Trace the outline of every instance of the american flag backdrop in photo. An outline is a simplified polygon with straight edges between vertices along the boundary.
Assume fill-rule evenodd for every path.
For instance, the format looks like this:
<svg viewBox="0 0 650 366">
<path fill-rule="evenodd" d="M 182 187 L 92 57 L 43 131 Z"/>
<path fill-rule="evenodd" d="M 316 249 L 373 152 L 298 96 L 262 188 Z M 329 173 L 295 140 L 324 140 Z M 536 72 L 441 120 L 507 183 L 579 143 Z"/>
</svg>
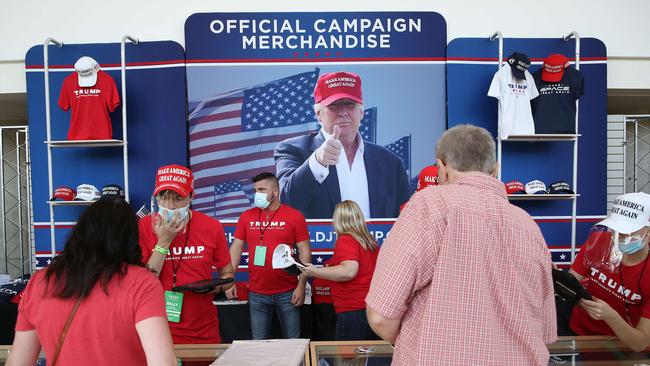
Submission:
<svg viewBox="0 0 650 366">
<path fill-rule="evenodd" d="M 190 123 L 190 166 L 194 173 L 196 194 L 192 208 L 218 218 L 236 218 L 250 206 L 250 178 L 263 171 L 276 172 L 272 153 L 277 143 L 288 138 L 305 134 L 319 129 L 313 110 L 313 90 L 319 74 L 319 68 L 313 71 L 299 74 L 242 89 L 224 93 L 197 101 L 191 102 Z"/>
<path fill-rule="evenodd" d="M 313 90 L 319 75 L 319 68 L 315 70 L 190 102 L 190 165 L 195 177 L 195 195 L 192 208 L 219 219 L 235 219 L 252 205 L 254 192 L 251 177 L 265 171 L 275 172 L 273 153 L 276 144 L 285 139 L 318 130 L 319 126 L 313 110 Z M 365 108 L 359 131 L 364 140 L 375 143 L 377 134 L 377 107 Z M 410 169 L 410 136 L 406 136 L 386 146 L 403 160 L 406 168 Z"/>
</svg>

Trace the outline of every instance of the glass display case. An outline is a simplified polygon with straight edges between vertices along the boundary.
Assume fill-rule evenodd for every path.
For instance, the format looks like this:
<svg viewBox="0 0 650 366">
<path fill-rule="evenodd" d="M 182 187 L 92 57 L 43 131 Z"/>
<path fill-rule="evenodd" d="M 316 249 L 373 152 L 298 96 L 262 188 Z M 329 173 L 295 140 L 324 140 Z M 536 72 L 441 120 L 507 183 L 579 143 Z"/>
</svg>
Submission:
<svg viewBox="0 0 650 366">
<path fill-rule="evenodd" d="M 640 366 L 645 365 L 650 366 L 650 357 L 648 352 L 634 352 L 615 337 L 603 336 L 584 336 L 580 337 L 559 337 L 558 341 L 548 346 L 551 356 L 548 365 L 633 365 Z M 381 341 L 348 341 L 344 342 L 310 342 L 311 364 L 315 366 L 370 366 L 387 366 L 391 364 L 393 351 L 393 347 L 388 343 Z"/>
<path fill-rule="evenodd" d="M 646 352 L 634 352 L 624 345 L 617 338 L 605 336 L 587 336 L 585 337 L 560 337 L 558 341 L 548 346 L 551 356 L 548 365 L 573 365 L 577 366 L 596 365 L 623 365 L 650 366 L 650 353 Z M 391 364 L 393 352 L 393 347 L 388 343 L 381 341 L 329 341 L 325 342 L 310 342 L 309 353 L 305 355 L 304 365 L 321 366 L 387 366 Z M 176 356 L 182 361 L 192 361 L 192 366 L 209 365 L 213 362 L 228 348 L 230 344 L 206 344 L 202 345 L 175 345 Z M 4 365 L 8 356 L 10 346 L 0 346 L 0 365 Z M 44 354 L 41 353 L 38 364 L 45 366 Z"/>
</svg>

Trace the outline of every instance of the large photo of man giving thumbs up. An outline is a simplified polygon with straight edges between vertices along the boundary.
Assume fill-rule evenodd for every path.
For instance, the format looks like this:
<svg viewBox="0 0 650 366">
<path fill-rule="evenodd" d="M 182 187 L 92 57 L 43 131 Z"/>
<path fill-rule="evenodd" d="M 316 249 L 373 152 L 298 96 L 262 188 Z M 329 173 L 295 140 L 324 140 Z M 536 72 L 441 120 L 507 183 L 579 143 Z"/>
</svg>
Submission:
<svg viewBox="0 0 650 366">
<path fill-rule="evenodd" d="M 307 135 L 290 138 L 279 143 L 274 152 L 277 176 L 280 182 L 281 200 L 302 212 L 306 218 L 331 218 L 336 204 L 344 200 L 352 200 L 359 204 L 366 218 L 393 218 L 398 216 L 400 206 L 410 197 L 409 182 L 402 160 L 388 149 L 364 140 L 359 132 L 360 123 L 364 115 L 362 84 L 360 76 L 354 73 L 340 71 L 322 74 L 314 87 L 314 110 L 321 129 Z"/>
</svg>

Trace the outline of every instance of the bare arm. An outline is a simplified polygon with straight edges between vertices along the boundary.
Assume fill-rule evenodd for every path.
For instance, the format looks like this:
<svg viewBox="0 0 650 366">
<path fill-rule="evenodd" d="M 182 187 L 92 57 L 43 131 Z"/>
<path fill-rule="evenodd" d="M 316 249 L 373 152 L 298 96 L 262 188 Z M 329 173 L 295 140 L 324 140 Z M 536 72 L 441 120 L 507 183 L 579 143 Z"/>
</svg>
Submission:
<svg viewBox="0 0 650 366">
<path fill-rule="evenodd" d="M 321 278 L 337 282 L 344 282 L 349 281 L 355 278 L 358 272 L 359 264 L 356 260 L 344 260 L 338 265 L 326 267 L 316 267 L 309 264 L 303 271 L 307 276 Z"/>
<path fill-rule="evenodd" d="M 156 365 L 177 366 L 177 361 L 174 353 L 172 340 L 167 320 L 158 316 L 145 319 L 135 324 L 135 326 L 145 353 L 148 365 Z"/>
<path fill-rule="evenodd" d="M 231 268 L 233 271 L 233 275 L 237 269 L 241 260 L 241 256 L 244 246 L 245 242 L 242 240 L 235 237 L 230 247 L 231 264 Z M 228 299 L 235 299 L 237 296 L 236 286 L 231 286 L 225 290 L 225 294 Z"/>
<path fill-rule="evenodd" d="M 31 366 L 36 363 L 41 347 L 36 331 L 37 330 L 31 330 L 27 331 L 16 331 L 14 341 L 9 354 L 6 365 L 9 366 Z"/>
<path fill-rule="evenodd" d="M 220 278 L 234 278 L 234 271 L 232 265 L 232 263 L 228 263 L 227 265 L 219 269 L 219 274 Z M 230 283 L 224 285 L 218 286 L 211 292 L 214 293 L 219 293 L 233 287 L 234 283 L 235 282 Z"/>
<path fill-rule="evenodd" d="M 170 246 L 177 234 L 185 228 L 187 220 L 179 220 L 179 214 L 177 211 L 170 222 L 166 222 L 159 217 L 155 217 L 154 228 L 158 240 L 156 245 L 168 250 Z M 145 266 L 157 276 L 159 276 L 166 259 L 166 255 L 154 250 Z"/>
<path fill-rule="evenodd" d="M 298 285 L 294 291 L 292 295 L 291 301 L 293 305 L 298 306 L 302 305 L 304 303 L 305 293 L 305 288 L 307 281 L 308 276 L 303 273 L 299 277 L 299 281 Z M 309 244 L 309 240 L 305 240 L 295 244 L 297 245 L 300 261 L 306 264 L 311 262 L 311 250 Z"/>
<path fill-rule="evenodd" d="M 646 349 L 650 343 L 650 319 L 641 317 L 639 322 L 635 329 L 627 321 L 606 302 L 595 297 L 593 301 L 582 299 L 578 304 L 583 307 L 592 319 L 605 321 L 614 332 L 619 339 L 629 347 L 636 352 L 640 352 Z"/>
<path fill-rule="evenodd" d="M 368 323 L 375 333 L 383 339 L 391 343 L 391 344 L 395 344 L 396 340 L 400 327 L 401 319 L 393 319 L 387 318 L 380 314 L 369 306 L 367 306 L 367 313 Z"/>
</svg>

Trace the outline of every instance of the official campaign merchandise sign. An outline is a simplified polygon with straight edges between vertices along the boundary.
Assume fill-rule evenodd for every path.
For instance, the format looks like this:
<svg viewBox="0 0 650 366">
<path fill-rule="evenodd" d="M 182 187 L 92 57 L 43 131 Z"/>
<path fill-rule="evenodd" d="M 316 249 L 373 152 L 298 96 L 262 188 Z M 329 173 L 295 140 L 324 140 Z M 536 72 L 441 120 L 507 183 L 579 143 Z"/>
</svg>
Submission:
<svg viewBox="0 0 650 366">
<path fill-rule="evenodd" d="M 329 72 L 345 71 L 358 74 L 361 78 L 365 112 L 359 131 L 365 143 L 391 152 L 399 158 L 409 182 L 407 197 L 414 191 L 419 170 L 433 162 L 435 143 L 445 129 L 459 122 L 472 122 L 493 129 L 496 112 L 489 103 L 464 103 L 460 93 L 483 96 L 487 91 L 480 86 L 496 68 L 457 68 L 459 62 L 478 66 L 486 56 L 485 47 L 471 42 L 454 44 L 458 59 L 447 64 L 446 24 L 442 16 L 434 12 L 340 12 L 336 13 L 207 13 L 190 15 L 185 24 L 186 57 L 174 50 L 159 52 L 145 44 L 142 58 L 134 45 L 126 45 L 129 83 L 129 154 L 131 181 L 131 203 L 137 208 L 148 199 L 156 167 L 169 163 L 189 164 L 195 174 L 196 192 L 193 208 L 222 221 L 229 243 L 233 238 L 236 220 L 241 212 L 252 206 L 253 188 L 251 177 L 262 171 L 277 171 L 274 156 L 277 145 L 285 140 L 317 132 L 320 127 L 313 109 L 313 90 L 318 77 Z M 33 163 L 44 162 L 44 139 L 42 46 L 34 46 L 27 58 L 31 142 Z M 68 72 L 78 56 L 95 54 L 117 82 L 119 90 L 118 55 L 116 44 L 106 45 L 84 45 L 60 50 L 50 47 L 51 64 Z M 65 175 L 55 171 L 55 187 L 64 183 L 73 187 L 99 177 L 101 186 L 108 177 L 121 177 L 118 164 L 111 160 L 111 168 L 98 175 L 91 168 L 79 170 L 80 151 L 55 156 L 55 165 L 65 168 Z M 46 179 L 34 177 L 34 206 L 38 267 L 47 264 L 49 246 Z M 321 264 L 331 257 L 335 240 L 330 214 L 308 220 L 314 264 Z M 543 210 L 538 221 L 550 246 L 568 243 L 564 231 L 545 228 L 565 218 Z M 61 250 L 79 209 L 57 209 L 57 249 Z M 367 226 L 380 244 L 386 239 L 395 217 L 372 217 Z M 581 151 L 591 151 L 591 144 L 601 144 L 601 131 L 605 123 L 598 113 L 580 126 L 597 126 L 597 139 L 581 139 Z M 586 96 L 591 90 L 604 91 L 604 80 L 586 71 Z M 369 186 L 384 186 L 390 174 L 378 175 L 374 168 L 366 171 Z M 51 100 L 57 136 L 67 128 L 66 119 Z M 51 95 L 57 95 L 63 73 L 51 71 Z M 188 122 L 179 113 L 178 95 L 184 95 L 187 90 Z M 579 222 L 578 237 L 594 222 L 585 215 Z M 603 215 L 605 208 L 588 203 L 587 215 Z M 149 99 L 162 95 L 172 103 L 156 103 L 157 108 L 149 108 Z M 602 200 L 600 184 L 588 201 Z M 239 269 L 246 271 L 248 258 L 245 252 Z M 520 166 L 509 165 L 505 173 L 513 175 Z M 118 110 L 112 117 L 114 126 L 120 126 Z M 179 69 L 184 73 L 187 83 L 177 77 Z M 142 113 L 159 115 L 155 118 L 143 118 Z M 535 65 L 541 56 L 533 53 Z M 525 209 L 540 210 L 525 203 Z M 548 51 L 545 45 L 540 54 Z"/>
</svg>

